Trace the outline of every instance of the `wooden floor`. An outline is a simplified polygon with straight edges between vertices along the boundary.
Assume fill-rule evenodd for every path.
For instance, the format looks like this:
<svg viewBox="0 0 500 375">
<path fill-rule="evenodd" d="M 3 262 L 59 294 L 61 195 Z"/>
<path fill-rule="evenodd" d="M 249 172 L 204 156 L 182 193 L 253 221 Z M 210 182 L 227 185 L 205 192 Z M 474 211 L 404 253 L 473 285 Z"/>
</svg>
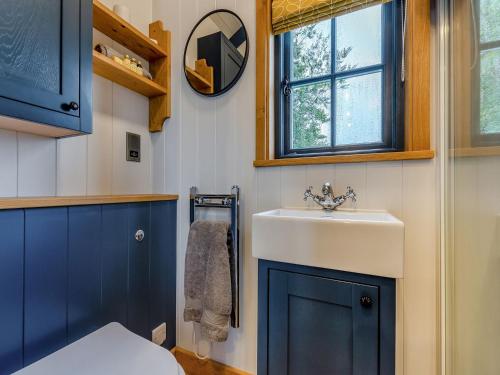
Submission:
<svg viewBox="0 0 500 375">
<path fill-rule="evenodd" d="M 205 360 L 200 360 L 191 352 L 181 348 L 177 347 L 172 350 L 172 351 L 176 358 L 183 368 L 186 374 L 187 375 L 253 375 L 249 373 L 223 364 L 209 359 Z"/>
</svg>

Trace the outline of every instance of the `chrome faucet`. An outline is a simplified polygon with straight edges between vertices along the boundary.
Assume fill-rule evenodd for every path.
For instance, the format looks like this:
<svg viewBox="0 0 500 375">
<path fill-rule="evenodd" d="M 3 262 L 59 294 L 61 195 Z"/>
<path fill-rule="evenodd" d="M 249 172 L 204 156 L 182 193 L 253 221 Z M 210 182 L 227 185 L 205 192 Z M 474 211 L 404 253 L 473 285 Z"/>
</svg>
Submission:
<svg viewBox="0 0 500 375">
<path fill-rule="evenodd" d="M 330 211 L 334 210 L 341 205 L 348 199 L 350 199 L 354 202 L 356 202 L 356 195 L 353 189 L 348 185 L 346 194 L 339 196 L 335 197 L 334 194 L 333 189 L 330 183 L 325 183 L 321 190 L 322 196 L 314 194 L 312 192 L 313 187 L 311 186 L 305 191 L 304 196 L 304 201 L 310 198 L 316 203 L 321 206 L 325 210 Z"/>
</svg>

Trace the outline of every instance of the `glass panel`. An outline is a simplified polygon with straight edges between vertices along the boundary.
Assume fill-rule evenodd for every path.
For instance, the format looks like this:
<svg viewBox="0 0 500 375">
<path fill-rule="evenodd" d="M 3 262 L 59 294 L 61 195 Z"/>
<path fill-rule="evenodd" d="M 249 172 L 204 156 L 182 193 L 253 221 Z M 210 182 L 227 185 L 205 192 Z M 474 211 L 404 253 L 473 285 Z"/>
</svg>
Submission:
<svg viewBox="0 0 500 375">
<path fill-rule="evenodd" d="M 382 27 L 381 29 L 382 5 L 371 7 L 352 13 L 338 17 L 336 21 L 336 71 L 338 72 L 382 63 Z"/>
<path fill-rule="evenodd" d="M 331 83 L 328 81 L 311 84 L 298 86 L 292 88 L 291 99 L 292 110 L 291 111 L 291 149 L 313 148 L 329 146 L 331 142 Z"/>
<path fill-rule="evenodd" d="M 451 45 L 450 88 L 451 111 L 443 110 L 445 114 L 451 114 L 448 123 L 449 156 L 443 159 L 449 162 L 445 177 L 447 192 L 447 232 L 442 234 L 446 242 L 446 307 L 446 367 L 448 375 L 500 375 L 499 349 L 500 345 L 500 300 L 497 296 L 500 283 L 500 156 L 494 152 L 496 147 L 489 149 L 471 146 L 469 134 L 478 127 L 474 109 L 475 103 L 480 99 L 479 129 L 483 132 L 500 131 L 500 64 L 499 49 L 481 52 L 480 67 L 473 69 L 474 44 L 472 38 L 470 23 L 474 16 L 468 1 L 454 0 L 450 2 L 453 17 L 450 21 Z M 480 16 L 495 17 L 497 25 L 488 25 L 497 28 L 497 32 L 488 34 L 481 31 L 482 40 L 486 35 L 499 35 L 500 1 L 476 0 L 476 4 L 495 6 L 496 10 L 482 11 Z M 467 157 L 463 157 L 461 150 L 467 151 Z"/>
<path fill-rule="evenodd" d="M 291 71 L 293 80 L 315 77 L 330 74 L 331 70 L 331 21 L 327 20 L 317 24 L 306 26 L 298 29 L 291 32 L 291 42 L 292 64 Z"/>
<path fill-rule="evenodd" d="M 335 145 L 347 145 L 373 143 L 382 142 L 382 74 L 379 70 L 378 72 L 344 79 L 337 79 L 336 84 L 336 118 L 335 141 Z"/>
<path fill-rule="evenodd" d="M 500 0 L 480 0 L 479 7 L 480 5 L 480 37 L 481 43 L 496 41 L 500 40 Z"/>
<path fill-rule="evenodd" d="M 480 61 L 481 68 L 480 79 L 480 130 L 482 134 L 489 134 L 500 133 L 500 52 L 500 48 L 491 50 L 481 52 Z"/>
</svg>

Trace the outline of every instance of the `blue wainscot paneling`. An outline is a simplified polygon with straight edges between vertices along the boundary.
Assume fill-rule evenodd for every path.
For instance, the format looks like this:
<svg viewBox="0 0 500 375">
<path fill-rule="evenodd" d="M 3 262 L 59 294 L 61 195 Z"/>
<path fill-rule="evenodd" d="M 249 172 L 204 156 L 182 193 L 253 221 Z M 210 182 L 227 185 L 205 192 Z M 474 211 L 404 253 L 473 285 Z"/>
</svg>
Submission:
<svg viewBox="0 0 500 375">
<path fill-rule="evenodd" d="M 0 333 L 0 374 L 7 374 L 12 372 L 21 367 L 23 359 L 22 355 L 23 349 L 23 283 L 24 261 L 24 210 L 22 210 L 0 212 Z"/>
<path fill-rule="evenodd" d="M 101 242 L 101 206 L 83 206 L 81 207 L 70 207 L 68 213 L 69 222 L 68 235 L 69 244 L 68 251 L 68 343 L 73 342 L 94 331 L 100 326 L 102 319 L 100 313 L 101 291 L 101 280 L 102 276 L 101 269 L 102 257 Z"/>
<path fill-rule="evenodd" d="M 32 363 L 110 322 L 117 321 L 146 338 L 151 340 L 151 330 L 163 322 L 167 322 L 167 341 L 164 346 L 168 348 L 175 346 L 176 234 L 176 201 L 148 203 L 100 205 L 0 211 L 0 333 L 0 375 L 6 375 Z M 138 242 L 134 235 L 139 228 L 145 232 L 144 241 Z"/>
<path fill-rule="evenodd" d="M 135 333 L 144 337 L 148 337 L 149 327 L 149 300 L 150 258 L 149 254 L 150 232 L 150 207 L 139 204 L 131 204 L 129 207 L 129 224 L 128 228 L 129 251 L 129 283 L 128 306 L 128 327 Z M 142 230 L 145 234 L 143 241 L 136 240 L 135 235 L 138 230 Z"/>
<path fill-rule="evenodd" d="M 68 241 L 68 216 L 66 208 L 48 208 L 42 209 L 25 210 L 25 263 L 24 330 L 24 366 L 28 365 L 65 346 L 67 342 L 66 330 L 67 324 L 68 261 L 67 257 Z"/>
<path fill-rule="evenodd" d="M 102 207 L 102 303 L 103 325 L 114 321 L 126 326 L 127 322 L 128 269 L 128 205 L 106 205 Z"/>
<path fill-rule="evenodd" d="M 169 202 L 165 204 L 162 202 L 151 202 L 151 237 L 150 256 L 151 272 L 150 305 L 150 322 L 149 331 L 151 331 L 156 327 L 163 322 L 167 322 L 168 330 L 166 346 L 170 348 L 175 346 L 176 334 L 176 310 L 175 306 L 176 298 L 176 266 L 171 266 L 176 264 L 176 251 L 164 251 L 164 247 L 176 249 L 176 228 L 177 216 L 175 202 Z"/>
<path fill-rule="evenodd" d="M 374 375 L 395 375 L 395 280 L 389 279 L 259 260 L 259 321 L 258 374 L 278 375 L 285 374 Z"/>
</svg>

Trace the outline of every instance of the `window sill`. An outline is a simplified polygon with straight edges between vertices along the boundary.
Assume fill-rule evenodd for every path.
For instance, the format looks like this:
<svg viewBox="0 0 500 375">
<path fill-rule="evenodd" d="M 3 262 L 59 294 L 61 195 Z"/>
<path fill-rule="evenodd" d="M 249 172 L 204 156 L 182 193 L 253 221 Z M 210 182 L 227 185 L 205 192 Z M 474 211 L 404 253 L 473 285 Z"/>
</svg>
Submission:
<svg viewBox="0 0 500 375">
<path fill-rule="evenodd" d="M 377 153 L 342 155 L 328 156 L 306 157 L 265 160 L 254 160 L 254 167 L 272 167 L 283 166 L 306 165 L 328 164 L 353 163 L 387 161 L 412 160 L 434 159 L 435 154 L 434 150 L 424 150 L 420 151 L 413 151 L 393 152 Z"/>
</svg>

